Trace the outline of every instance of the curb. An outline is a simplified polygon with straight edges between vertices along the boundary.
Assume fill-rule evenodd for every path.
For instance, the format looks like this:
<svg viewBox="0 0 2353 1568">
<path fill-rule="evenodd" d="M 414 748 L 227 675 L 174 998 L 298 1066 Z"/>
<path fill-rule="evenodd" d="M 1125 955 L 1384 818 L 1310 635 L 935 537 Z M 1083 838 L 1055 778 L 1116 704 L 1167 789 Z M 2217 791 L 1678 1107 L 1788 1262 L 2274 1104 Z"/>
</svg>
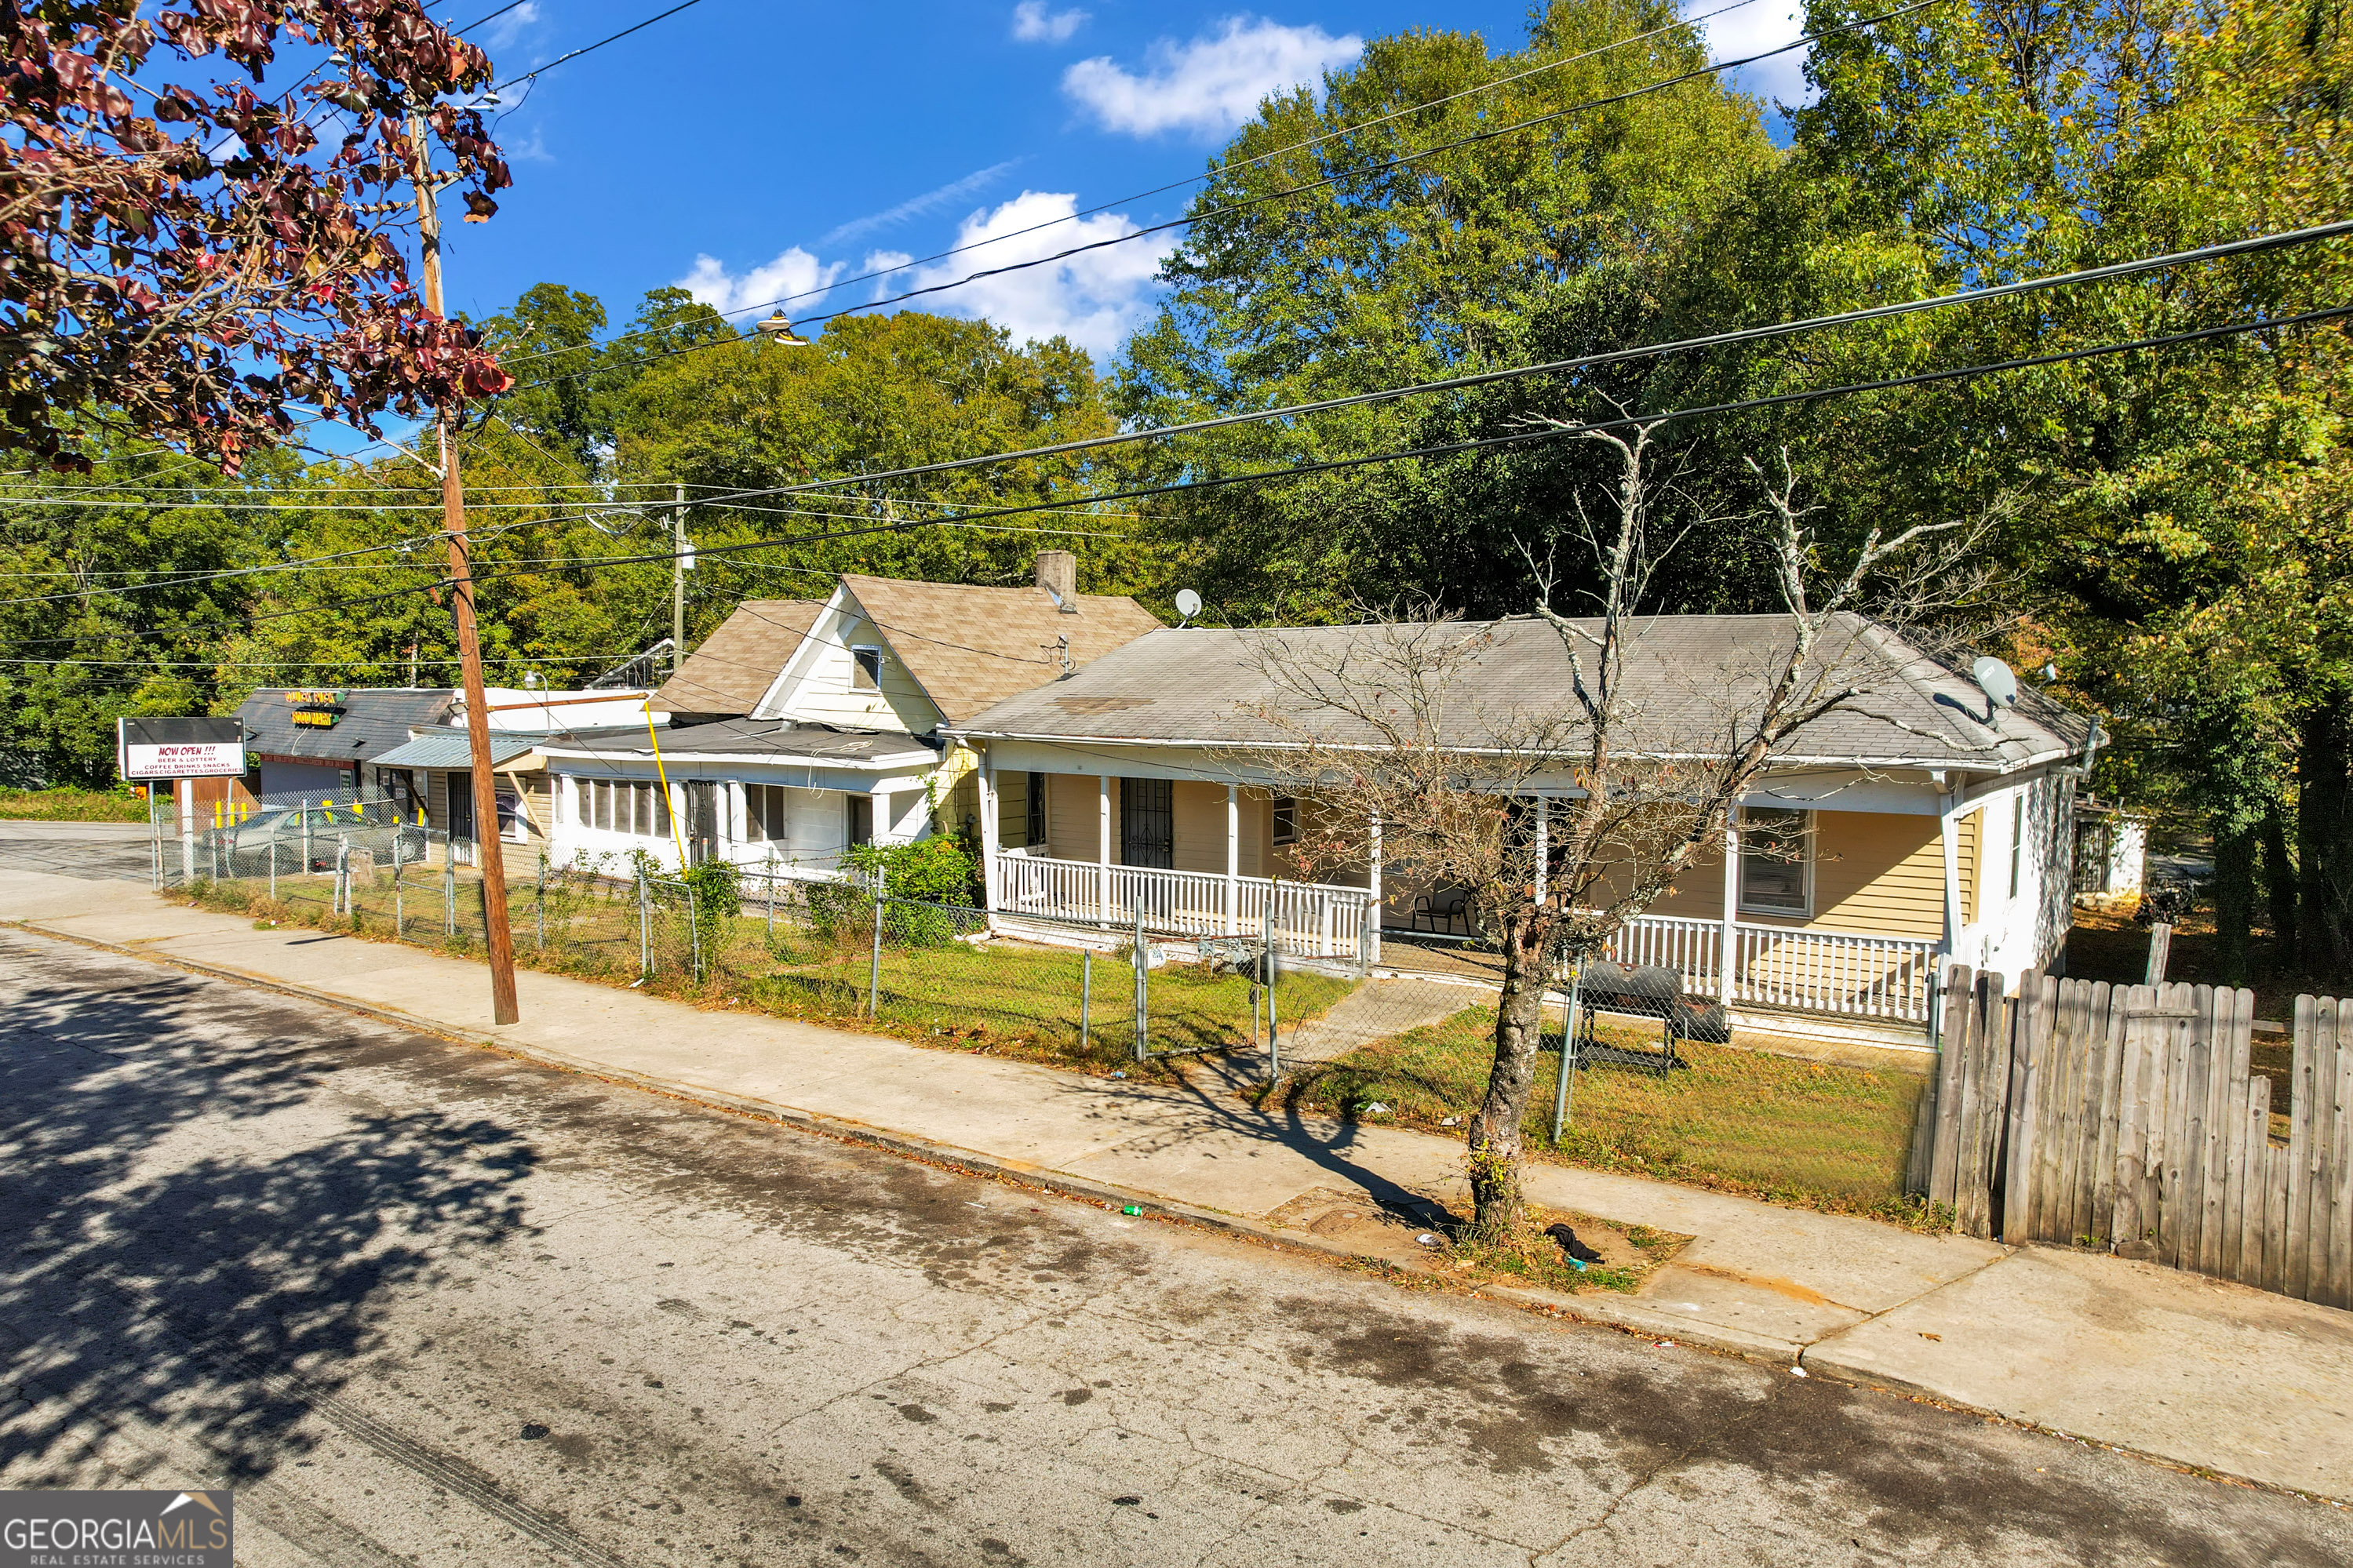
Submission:
<svg viewBox="0 0 2353 1568">
<path fill-rule="evenodd" d="M 1388 1259 L 1325 1244 L 1321 1239 L 1236 1215 L 849 1119 L 636 1072 L 547 1047 L 491 1037 L 378 1004 L 364 1002 L 229 966 L 51 928 L 37 921 L 7 918 L 2 925 L 300 1000 L 544 1068 L 568 1072 L 918 1160 L 982 1178 L 1008 1178 L 1060 1195 L 1114 1208 L 1135 1206 L 1147 1215 L 1197 1226 L 1245 1239 L 1418 1279 Z M 1794 1342 L 1682 1319 L 1610 1292 L 1569 1296 L 1518 1286 L 1481 1283 L 1478 1294 L 1532 1310 L 1549 1311 L 1588 1324 L 1777 1365 L 1793 1364 L 1805 1348 Z"/>
</svg>

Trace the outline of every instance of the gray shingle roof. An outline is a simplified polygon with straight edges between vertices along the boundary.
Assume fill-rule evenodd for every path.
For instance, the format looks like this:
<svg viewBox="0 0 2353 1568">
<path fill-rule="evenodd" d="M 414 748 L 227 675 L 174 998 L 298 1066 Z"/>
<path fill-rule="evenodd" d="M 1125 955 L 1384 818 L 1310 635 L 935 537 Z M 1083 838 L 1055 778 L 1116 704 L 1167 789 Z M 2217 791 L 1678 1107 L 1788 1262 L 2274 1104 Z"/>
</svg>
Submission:
<svg viewBox="0 0 2353 1568">
<path fill-rule="evenodd" d="M 1367 653 L 1396 628 L 1344 626 L 1229 630 L 1208 628 L 1156 631 L 1103 655 L 1073 676 L 1004 699 L 953 730 L 960 737 L 1244 746 L 1295 742 L 1303 728 L 1334 743 L 1366 742 L 1374 731 L 1296 695 L 1295 682 L 1277 683 L 1261 665 L 1270 651 L 1369 672 Z M 2088 721 L 2027 689 L 2013 709 L 1993 711 L 1973 681 L 1886 628 L 1854 615 L 1834 620 L 1817 656 L 1821 668 L 1865 694 L 1801 731 L 1784 752 L 1784 760 L 2002 769 L 2080 750 Z M 1791 623 L 1784 616 L 1686 616 L 1644 617 L 1628 644 L 1626 677 L 1637 712 L 1632 747 L 1650 753 L 1720 754 L 1733 717 L 1762 701 L 1764 671 L 1788 645 Z M 1566 718 L 1575 710 L 1570 663 L 1554 629 L 1532 617 L 1419 628 L 1477 641 L 1439 703 L 1440 742 L 1474 750 L 1545 719 Z"/>
<path fill-rule="evenodd" d="M 250 695 L 237 711 L 249 733 L 248 751 L 264 755 L 376 763 L 385 752 L 407 742 L 411 727 L 426 728 L 445 722 L 455 693 L 446 689 L 354 689 L 344 691 L 342 713 L 333 726 L 322 729 L 295 725 L 285 689 L 264 689 Z"/>
</svg>

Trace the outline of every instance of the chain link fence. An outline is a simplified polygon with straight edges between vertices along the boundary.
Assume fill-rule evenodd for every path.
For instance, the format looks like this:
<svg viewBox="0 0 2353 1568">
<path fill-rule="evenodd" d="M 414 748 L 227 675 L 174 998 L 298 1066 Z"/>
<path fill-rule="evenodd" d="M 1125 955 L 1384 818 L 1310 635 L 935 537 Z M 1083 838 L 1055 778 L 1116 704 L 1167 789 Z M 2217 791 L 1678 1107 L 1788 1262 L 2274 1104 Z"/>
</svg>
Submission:
<svg viewBox="0 0 2353 1568">
<path fill-rule="evenodd" d="M 1274 950 L 1262 935 L 1179 937 L 1104 923 L 1021 915 L 1018 939 L 995 931 L 980 909 L 895 897 L 871 883 L 706 866 L 681 876 L 638 858 L 514 868 L 508 907 L 514 948 L 524 964 L 975 1050 L 1108 1072 L 1166 1074 L 1171 1059 L 1228 1052 L 1297 1109 L 1446 1133 L 1481 1105 L 1493 1058 L 1496 991 L 1483 973 L 1401 973 L 1340 962 L 1312 965 Z M 1904 1186 L 1916 1110 L 1933 1056 L 1739 1038 L 1714 1000 L 1685 995 L 1674 972 L 1590 963 L 1581 975 L 1562 974 L 1541 1016 L 1543 1045 L 1525 1130 L 1532 1147 L 1573 1162 L 1922 1222 Z M 258 834 L 261 816 L 198 833 L 185 848 L 198 875 L 170 877 L 204 903 L 467 954 L 486 948 L 485 901 L 471 845 L 393 818 L 389 803 L 338 802 L 333 821 L 281 814 Z"/>
</svg>

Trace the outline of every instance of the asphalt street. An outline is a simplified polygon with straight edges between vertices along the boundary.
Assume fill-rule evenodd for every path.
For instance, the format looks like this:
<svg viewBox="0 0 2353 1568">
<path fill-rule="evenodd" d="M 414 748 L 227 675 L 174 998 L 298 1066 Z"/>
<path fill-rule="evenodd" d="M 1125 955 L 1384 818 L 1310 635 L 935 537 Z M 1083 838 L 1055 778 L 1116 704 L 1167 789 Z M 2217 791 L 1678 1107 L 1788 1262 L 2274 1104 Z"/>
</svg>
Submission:
<svg viewBox="0 0 2353 1568">
<path fill-rule="evenodd" d="M 148 880 L 153 873 L 151 830 L 145 824 L 0 821 L 0 867 L 88 878 Z"/>
<path fill-rule="evenodd" d="M 939 1563 L 2341 1563 L 2353 1559 L 2353 1517 L 2329 1505 L 2208 1479 L 2060 1437 L 1363 1275 L 1172 1224 L 1142 1220 L 400 1031 L 312 1005 L 20 932 L 0 932 L 0 1487 L 231 1485 L 246 1564 Z"/>
</svg>

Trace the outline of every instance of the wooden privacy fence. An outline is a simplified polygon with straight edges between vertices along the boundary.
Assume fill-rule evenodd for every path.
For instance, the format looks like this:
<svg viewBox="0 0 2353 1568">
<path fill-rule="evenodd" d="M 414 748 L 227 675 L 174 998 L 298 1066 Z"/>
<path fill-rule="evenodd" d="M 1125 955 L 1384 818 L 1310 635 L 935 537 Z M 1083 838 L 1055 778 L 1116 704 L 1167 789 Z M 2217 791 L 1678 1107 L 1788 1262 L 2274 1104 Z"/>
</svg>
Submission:
<svg viewBox="0 0 2353 1568">
<path fill-rule="evenodd" d="M 2292 1064 L 2284 1085 L 2251 1072 L 2252 993 L 2189 984 L 2125 986 L 2060 979 L 2029 971 L 2014 997 L 2004 998 L 2000 976 L 1948 969 L 1941 999 L 1938 1070 L 1922 1100 L 1911 1155 L 1911 1189 L 1954 1208 L 1957 1229 L 1978 1237 L 2091 1246 L 2337 1307 L 2353 1307 L 2353 1002 L 2299 996 L 2295 1010 Z M 2274 1099 L 2286 1100 L 2284 1140 L 2274 1131 Z"/>
</svg>

